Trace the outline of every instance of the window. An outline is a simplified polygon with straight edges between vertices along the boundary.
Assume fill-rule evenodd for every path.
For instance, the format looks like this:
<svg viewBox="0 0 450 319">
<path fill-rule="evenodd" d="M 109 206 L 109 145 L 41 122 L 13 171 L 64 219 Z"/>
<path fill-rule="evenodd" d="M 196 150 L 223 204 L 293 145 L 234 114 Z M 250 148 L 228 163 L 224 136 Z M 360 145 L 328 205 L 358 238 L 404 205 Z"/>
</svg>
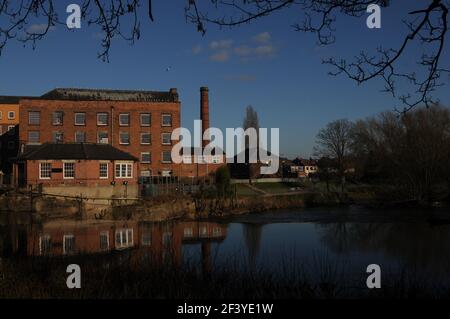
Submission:
<svg viewBox="0 0 450 319">
<path fill-rule="evenodd" d="M 3 115 L 1 111 L 0 112 L 0 119 L 4 118 L 3 117 Z"/>
<path fill-rule="evenodd" d="M 132 178 L 132 172 L 133 164 L 129 163 L 117 163 L 115 166 L 115 172 L 116 178 Z"/>
<path fill-rule="evenodd" d="M 220 237 L 222 234 L 221 228 L 219 227 L 214 227 L 213 230 L 213 236 L 216 237 Z"/>
<path fill-rule="evenodd" d="M 163 114 L 162 117 L 162 126 L 172 126 L 172 115 L 170 114 Z"/>
<path fill-rule="evenodd" d="M 120 229 L 122 230 L 117 230 L 115 234 L 116 242 L 116 247 L 117 249 L 130 247 L 133 246 L 133 229 Z"/>
<path fill-rule="evenodd" d="M 62 143 L 63 141 L 63 132 L 53 132 L 53 142 L 56 143 Z"/>
<path fill-rule="evenodd" d="M 15 119 L 15 112 L 13 111 L 9 111 L 8 114 L 8 119 L 11 120 Z"/>
<path fill-rule="evenodd" d="M 63 165 L 63 178 L 66 179 L 73 179 L 75 176 L 75 163 L 73 162 L 64 162 Z"/>
<path fill-rule="evenodd" d="M 144 163 L 150 163 L 151 161 L 151 156 L 150 152 L 142 152 L 141 155 L 141 162 Z"/>
<path fill-rule="evenodd" d="M 208 235 L 208 230 L 206 226 L 202 226 L 200 229 L 199 233 L 200 237 L 207 237 Z"/>
<path fill-rule="evenodd" d="M 99 176 L 101 179 L 105 179 L 108 178 L 108 163 L 100 163 L 99 166 Z"/>
<path fill-rule="evenodd" d="M 141 126 L 151 126 L 151 114 L 149 113 L 142 113 L 140 116 L 140 120 Z"/>
<path fill-rule="evenodd" d="M 40 255 L 46 255 L 50 254 L 52 245 L 51 243 L 51 239 L 50 235 L 41 235 L 39 239 L 39 245 Z"/>
<path fill-rule="evenodd" d="M 151 239 L 152 231 L 151 225 L 147 224 L 144 224 L 142 228 L 141 243 L 144 246 L 151 246 L 152 238 Z"/>
<path fill-rule="evenodd" d="M 75 253 L 75 236 L 73 235 L 64 235 L 63 238 L 63 253 L 66 254 L 71 254 Z"/>
<path fill-rule="evenodd" d="M 9 135 L 13 135 L 15 132 L 15 125 L 9 125 L 8 127 L 8 131 Z"/>
<path fill-rule="evenodd" d="M 119 143 L 125 145 L 130 144 L 129 132 L 120 132 L 119 137 Z"/>
<path fill-rule="evenodd" d="M 42 179 L 50 179 L 51 177 L 52 164 L 48 162 L 43 162 L 41 163 L 40 164 L 40 174 L 39 178 Z"/>
<path fill-rule="evenodd" d="M 40 125 L 40 112 L 38 111 L 31 111 L 27 113 L 29 114 L 28 115 L 29 125 Z"/>
<path fill-rule="evenodd" d="M 107 126 L 108 124 L 108 113 L 98 113 L 97 116 L 97 125 L 100 126 Z"/>
<path fill-rule="evenodd" d="M 86 114 L 84 113 L 75 113 L 75 123 L 73 124 L 78 125 L 86 125 Z"/>
<path fill-rule="evenodd" d="M 101 251 L 105 251 L 109 250 L 109 235 L 108 231 L 104 231 L 100 233 L 100 249 Z"/>
<path fill-rule="evenodd" d="M 170 232 L 164 232 L 162 235 L 162 242 L 164 247 L 167 247 L 171 245 L 172 241 L 172 233 Z"/>
<path fill-rule="evenodd" d="M 63 112 L 59 111 L 55 112 L 53 112 L 52 119 L 52 124 L 55 125 L 63 125 Z"/>
<path fill-rule="evenodd" d="M 171 143 L 171 133 L 162 133 L 162 144 L 165 145 L 170 145 Z"/>
<path fill-rule="evenodd" d="M 129 126 L 130 122 L 130 117 L 129 113 L 123 113 L 119 114 L 119 125 L 122 126 Z"/>
<path fill-rule="evenodd" d="M 222 163 L 222 156 L 216 155 L 212 157 L 212 163 L 214 164 L 218 164 Z"/>
<path fill-rule="evenodd" d="M 149 133 L 141 133 L 141 144 L 144 145 L 150 145 L 151 143 L 151 134 Z"/>
<path fill-rule="evenodd" d="M 171 151 L 163 151 L 162 154 L 162 162 L 165 163 L 171 163 Z"/>
<path fill-rule="evenodd" d="M 103 144 L 107 144 L 109 143 L 108 134 L 107 132 L 103 131 L 99 132 L 98 133 L 98 143 Z"/>
<path fill-rule="evenodd" d="M 75 142 L 78 143 L 85 143 L 86 141 L 86 133 L 84 132 L 76 132 L 75 135 Z"/>
<path fill-rule="evenodd" d="M 40 141 L 40 132 L 38 131 L 29 131 L 28 134 L 28 143 L 31 144 L 39 143 Z"/>
<path fill-rule="evenodd" d="M 151 177 L 151 170 L 141 170 L 140 175 L 142 177 Z"/>
<path fill-rule="evenodd" d="M 184 237 L 186 238 L 193 237 L 193 229 L 191 228 L 184 228 Z"/>
</svg>

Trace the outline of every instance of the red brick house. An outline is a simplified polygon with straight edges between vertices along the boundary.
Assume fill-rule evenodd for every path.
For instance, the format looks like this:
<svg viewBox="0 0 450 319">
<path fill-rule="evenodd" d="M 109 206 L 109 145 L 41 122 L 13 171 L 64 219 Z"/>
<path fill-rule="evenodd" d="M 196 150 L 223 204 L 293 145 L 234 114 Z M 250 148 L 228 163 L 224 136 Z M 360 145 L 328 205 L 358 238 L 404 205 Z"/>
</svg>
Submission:
<svg viewBox="0 0 450 319">
<path fill-rule="evenodd" d="M 138 179 L 137 158 L 108 144 L 61 143 L 45 143 L 41 145 L 24 145 L 18 157 L 15 171 L 19 185 L 37 185 L 42 186 L 44 193 L 78 196 L 83 193 L 87 197 L 107 198 L 114 197 L 137 197 L 138 191 L 137 183 Z"/>
</svg>

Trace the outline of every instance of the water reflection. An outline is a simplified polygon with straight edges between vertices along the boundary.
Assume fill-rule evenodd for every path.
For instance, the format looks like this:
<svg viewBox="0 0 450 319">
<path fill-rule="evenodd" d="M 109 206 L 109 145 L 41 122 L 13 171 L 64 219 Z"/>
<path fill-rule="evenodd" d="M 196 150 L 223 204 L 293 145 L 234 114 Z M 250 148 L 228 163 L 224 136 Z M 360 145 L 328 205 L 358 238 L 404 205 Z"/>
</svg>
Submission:
<svg viewBox="0 0 450 319">
<path fill-rule="evenodd" d="M 119 252 L 126 252 L 131 254 L 136 262 L 141 262 L 148 257 L 160 264 L 171 263 L 181 266 L 187 259 L 194 260 L 204 273 L 209 273 L 217 266 L 233 260 L 239 261 L 240 265 L 251 270 L 259 266 L 268 267 L 279 265 L 287 256 L 291 266 L 296 267 L 318 255 L 327 255 L 332 261 L 344 258 L 359 270 L 371 263 L 384 265 L 404 264 L 427 272 L 444 273 L 450 269 L 450 225 L 433 225 L 424 220 L 411 222 L 351 222 L 315 223 L 310 222 L 274 223 L 223 223 L 208 221 L 192 221 L 155 223 L 135 221 L 97 221 L 93 222 L 59 221 L 36 223 L 3 214 L 0 221 L 0 256 L 6 258 L 13 256 L 70 256 L 78 254 L 100 254 L 109 255 Z"/>
</svg>

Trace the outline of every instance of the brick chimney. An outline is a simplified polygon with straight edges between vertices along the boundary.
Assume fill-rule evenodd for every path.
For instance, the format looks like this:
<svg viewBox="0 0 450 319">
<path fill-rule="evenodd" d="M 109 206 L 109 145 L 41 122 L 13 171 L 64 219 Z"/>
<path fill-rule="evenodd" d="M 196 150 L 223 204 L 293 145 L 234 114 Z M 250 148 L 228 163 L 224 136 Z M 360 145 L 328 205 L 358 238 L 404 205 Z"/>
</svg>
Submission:
<svg viewBox="0 0 450 319">
<path fill-rule="evenodd" d="M 200 90 L 200 118 L 202 122 L 202 135 L 209 127 L 209 91 L 208 87 L 201 87 Z M 202 140 L 202 146 L 205 147 L 209 142 L 209 138 L 208 136 L 207 140 Z"/>
</svg>

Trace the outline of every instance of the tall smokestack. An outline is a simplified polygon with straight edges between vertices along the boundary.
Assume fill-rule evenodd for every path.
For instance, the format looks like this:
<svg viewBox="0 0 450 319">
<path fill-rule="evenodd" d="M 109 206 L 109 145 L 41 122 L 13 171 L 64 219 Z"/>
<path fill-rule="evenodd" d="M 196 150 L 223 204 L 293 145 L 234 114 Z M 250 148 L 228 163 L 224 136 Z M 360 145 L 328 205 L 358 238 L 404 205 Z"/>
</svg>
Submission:
<svg viewBox="0 0 450 319">
<path fill-rule="evenodd" d="M 200 90 L 200 115 L 202 123 L 202 136 L 209 127 L 209 91 L 208 87 L 201 87 Z M 205 147 L 209 142 L 209 135 L 206 139 L 206 140 L 202 139 L 202 146 Z"/>
</svg>

